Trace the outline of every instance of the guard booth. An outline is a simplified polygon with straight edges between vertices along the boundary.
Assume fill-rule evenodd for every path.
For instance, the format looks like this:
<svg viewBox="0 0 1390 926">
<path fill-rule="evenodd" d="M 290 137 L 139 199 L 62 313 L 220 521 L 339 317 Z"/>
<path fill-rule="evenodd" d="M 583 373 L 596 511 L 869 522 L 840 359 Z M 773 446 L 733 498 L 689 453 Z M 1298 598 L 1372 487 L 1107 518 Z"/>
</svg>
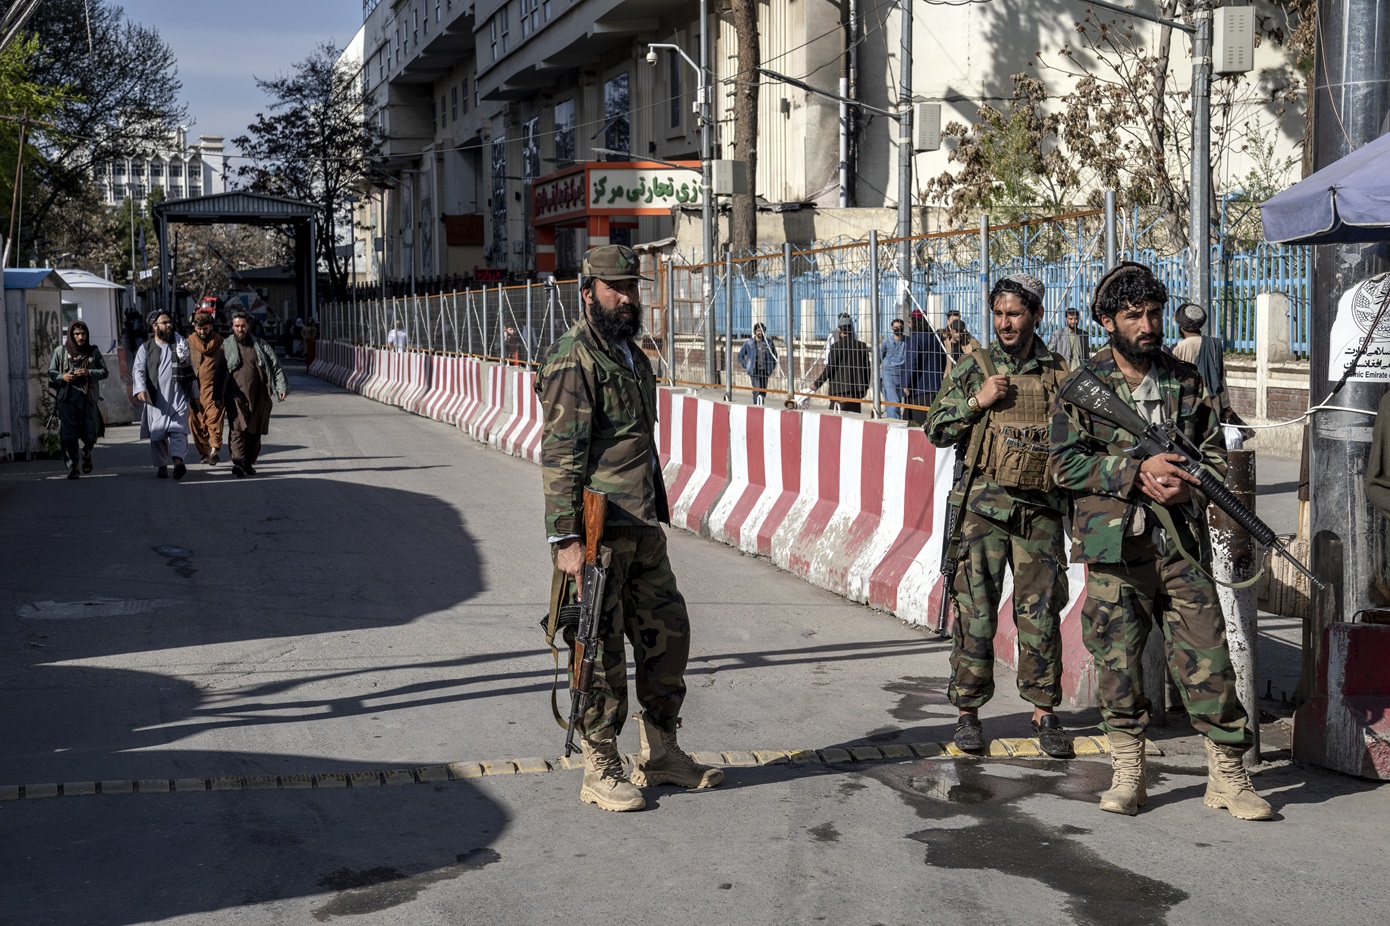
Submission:
<svg viewBox="0 0 1390 926">
<path fill-rule="evenodd" d="M 6 374 L 0 381 L 0 435 L 0 459 L 27 458 L 33 453 L 45 449 L 42 440 L 43 399 L 48 393 L 47 371 L 53 349 L 61 343 L 63 330 L 63 297 L 71 288 L 56 271 L 50 268 L 24 269 L 3 269 L 4 293 L 4 324 L 0 334 L 0 356 L 5 364 Z"/>
<path fill-rule="evenodd" d="M 170 270 L 170 225 L 206 225 L 223 224 L 269 226 L 291 226 L 294 238 L 294 258 L 291 267 L 295 282 L 295 311 L 290 317 L 301 316 L 307 320 L 317 314 L 317 247 L 315 217 L 319 214 L 319 206 L 291 199 L 243 191 L 237 191 L 206 196 L 162 202 L 152 207 L 160 249 L 161 284 L 159 305 L 162 311 L 174 312 Z"/>
</svg>

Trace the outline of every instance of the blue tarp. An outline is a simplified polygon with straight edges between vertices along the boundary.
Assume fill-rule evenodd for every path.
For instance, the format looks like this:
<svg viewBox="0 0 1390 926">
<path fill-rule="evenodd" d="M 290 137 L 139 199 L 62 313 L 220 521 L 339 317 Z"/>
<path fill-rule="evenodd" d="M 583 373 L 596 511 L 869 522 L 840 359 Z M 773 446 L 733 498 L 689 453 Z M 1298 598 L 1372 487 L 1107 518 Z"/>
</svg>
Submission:
<svg viewBox="0 0 1390 926">
<path fill-rule="evenodd" d="M 1261 211 L 1266 239 L 1272 242 L 1295 244 L 1323 244 L 1390 240 L 1390 134 L 1386 134 L 1303 179 L 1262 204 Z"/>
</svg>

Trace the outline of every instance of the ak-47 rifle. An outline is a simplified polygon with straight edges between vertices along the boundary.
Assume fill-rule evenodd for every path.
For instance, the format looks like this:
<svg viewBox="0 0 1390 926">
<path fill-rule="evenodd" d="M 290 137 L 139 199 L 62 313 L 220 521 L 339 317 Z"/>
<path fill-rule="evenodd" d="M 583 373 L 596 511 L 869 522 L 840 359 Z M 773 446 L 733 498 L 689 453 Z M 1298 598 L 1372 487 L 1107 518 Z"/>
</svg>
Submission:
<svg viewBox="0 0 1390 926">
<path fill-rule="evenodd" d="M 1271 548 L 1287 560 L 1310 580 L 1317 589 L 1326 587 L 1306 566 L 1290 553 L 1272 529 L 1201 465 L 1202 451 L 1170 421 L 1150 424 L 1121 398 L 1110 386 L 1088 369 L 1082 368 L 1064 387 L 1059 394 L 1063 401 L 1127 431 L 1137 439 L 1137 443 L 1125 453 L 1141 461 L 1160 454 L 1174 454 L 1183 459 L 1175 465 L 1197 478 L 1209 502 L 1223 510 L 1258 542 Z"/>
<path fill-rule="evenodd" d="M 942 592 L 934 632 L 940 635 L 945 635 L 951 604 L 951 591 L 958 566 L 967 501 L 977 471 L 984 435 L 987 428 L 987 417 L 974 425 L 963 468 L 955 488 L 949 497 L 940 570 L 942 578 Z"/>
<path fill-rule="evenodd" d="M 589 704 L 595 659 L 602 645 L 599 631 L 608 573 L 605 556 L 601 556 L 601 545 L 606 516 L 607 494 L 586 488 L 583 492 L 584 558 L 579 605 L 580 610 L 570 667 L 571 707 L 565 744 L 565 757 L 576 751 L 575 733 Z"/>
</svg>

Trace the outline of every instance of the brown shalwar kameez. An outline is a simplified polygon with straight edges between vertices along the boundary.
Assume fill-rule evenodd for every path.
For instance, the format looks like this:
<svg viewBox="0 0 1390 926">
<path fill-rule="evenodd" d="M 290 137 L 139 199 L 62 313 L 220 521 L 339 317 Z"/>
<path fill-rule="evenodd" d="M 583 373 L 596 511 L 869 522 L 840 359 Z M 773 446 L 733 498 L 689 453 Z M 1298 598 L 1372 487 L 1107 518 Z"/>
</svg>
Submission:
<svg viewBox="0 0 1390 926">
<path fill-rule="evenodd" d="M 253 466 L 259 457 L 262 436 L 268 432 L 273 402 L 266 378 L 258 362 L 254 346 L 238 343 L 242 363 L 230 376 L 227 407 L 232 459 Z"/>
</svg>

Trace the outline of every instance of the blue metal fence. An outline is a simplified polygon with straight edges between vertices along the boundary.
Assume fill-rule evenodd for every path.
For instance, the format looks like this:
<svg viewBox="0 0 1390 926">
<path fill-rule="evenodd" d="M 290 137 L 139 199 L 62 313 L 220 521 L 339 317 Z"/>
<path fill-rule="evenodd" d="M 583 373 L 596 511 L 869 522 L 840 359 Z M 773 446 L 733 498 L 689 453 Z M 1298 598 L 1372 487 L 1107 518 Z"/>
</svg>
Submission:
<svg viewBox="0 0 1390 926">
<path fill-rule="evenodd" d="M 869 313 L 877 307 L 879 331 L 887 331 L 890 320 L 898 314 L 898 276 L 890 260 L 880 269 L 878 299 L 871 299 L 867 259 L 859 267 L 840 265 L 827 270 L 798 267 L 789 280 L 778 259 L 773 265 L 734 275 L 731 286 L 734 336 L 747 337 L 754 322 L 761 321 L 778 336 L 785 336 L 787 285 L 793 288 L 793 324 L 798 338 L 824 339 L 835 327 L 840 313 L 850 314 L 858 331 L 869 332 Z M 1290 344 L 1295 353 L 1306 357 L 1308 349 L 1307 320 L 1310 294 L 1311 256 L 1309 248 L 1262 244 L 1252 251 L 1224 252 L 1220 246 L 1212 247 L 1213 287 L 1207 333 L 1224 337 L 1228 351 L 1255 351 L 1255 305 L 1259 293 L 1278 292 L 1290 297 Z M 1093 290 L 1104 272 L 1104 258 L 1072 253 L 1053 260 L 1022 256 L 990 261 L 990 280 L 1023 271 L 1041 278 L 1046 286 L 1045 334 L 1062 325 L 1066 307 L 1077 307 L 1095 337 L 1103 339 L 1103 332 L 1089 320 L 1087 310 Z M 937 325 L 950 311 L 959 311 L 968 329 L 984 342 L 990 340 L 990 325 L 982 303 L 980 260 L 957 261 L 934 260 L 914 270 L 911 291 L 912 301 Z M 1164 255 L 1149 249 L 1122 250 L 1119 257 L 1149 265 L 1168 288 L 1174 303 L 1188 299 L 1191 292 L 1186 254 Z M 724 280 L 718 282 L 713 320 L 717 335 L 725 333 Z M 1170 312 L 1168 337 L 1178 337 Z"/>
</svg>

